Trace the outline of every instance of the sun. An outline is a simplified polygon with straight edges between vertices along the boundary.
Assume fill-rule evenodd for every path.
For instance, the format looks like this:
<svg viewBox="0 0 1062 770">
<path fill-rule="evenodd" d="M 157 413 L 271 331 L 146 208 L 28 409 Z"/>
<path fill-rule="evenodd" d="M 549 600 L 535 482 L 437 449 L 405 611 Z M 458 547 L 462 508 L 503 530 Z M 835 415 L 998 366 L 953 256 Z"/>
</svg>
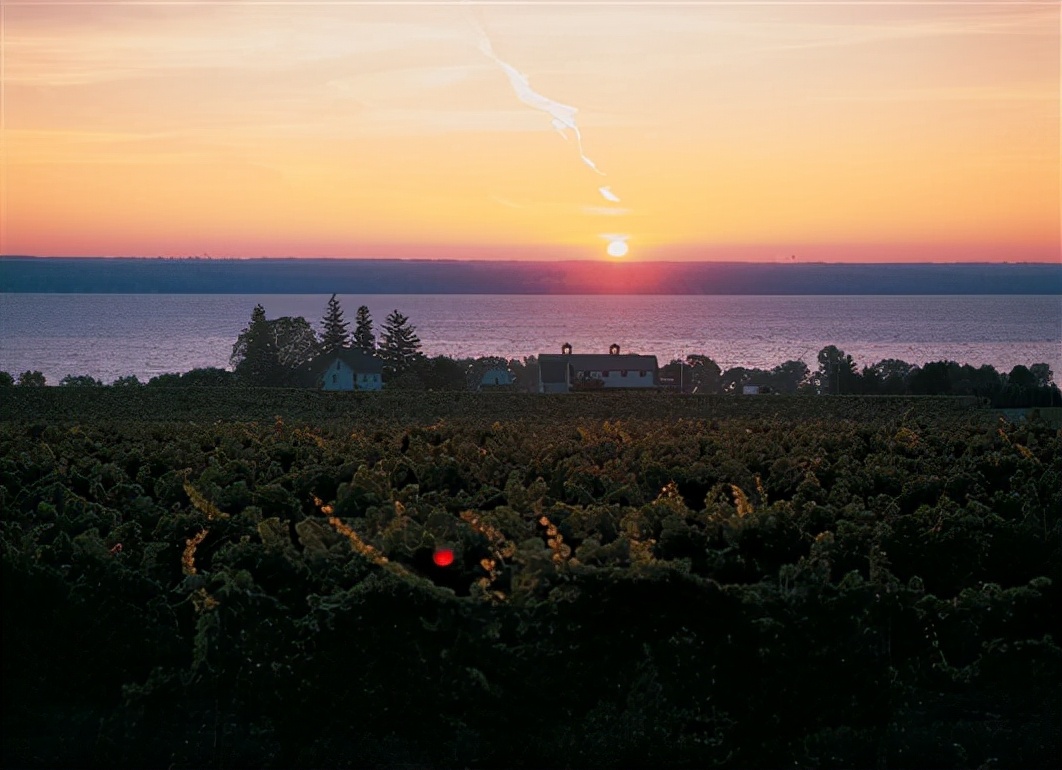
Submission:
<svg viewBox="0 0 1062 770">
<path fill-rule="evenodd" d="M 628 248 L 627 243 L 623 240 L 612 240 L 607 247 L 607 252 L 610 256 L 619 258 L 625 256 L 628 252 Z"/>
</svg>

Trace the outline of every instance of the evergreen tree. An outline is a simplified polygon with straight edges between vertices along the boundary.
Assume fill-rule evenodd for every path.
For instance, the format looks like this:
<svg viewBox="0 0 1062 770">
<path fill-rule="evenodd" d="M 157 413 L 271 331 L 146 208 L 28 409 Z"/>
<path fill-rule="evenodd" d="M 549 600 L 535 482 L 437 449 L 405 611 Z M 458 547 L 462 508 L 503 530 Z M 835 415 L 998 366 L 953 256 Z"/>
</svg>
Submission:
<svg viewBox="0 0 1062 770">
<path fill-rule="evenodd" d="M 342 308 L 334 293 L 328 303 L 326 313 L 322 321 L 323 332 L 321 346 L 322 352 L 330 353 L 343 348 L 349 347 L 351 343 L 350 334 L 348 330 L 349 323 L 344 320 Z"/>
<path fill-rule="evenodd" d="M 416 333 L 415 327 L 409 324 L 409 319 L 396 309 L 387 318 L 384 324 L 379 353 L 385 364 L 385 371 L 392 375 L 398 375 L 404 371 L 420 356 L 421 343 Z"/>
<path fill-rule="evenodd" d="M 357 309 L 353 338 L 354 346 L 367 354 L 374 354 L 376 350 L 376 342 L 371 315 L 368 306 L 362 305 Z"/>
<path fill-rule="evenodd" d="M 254 308 L 249 325 L 243 330 L 234 346 L 230 360 L 238 380 L 248 385 L 268 386 L 279 385 L 284 378 L 275 337 L 269 323 L 266 319 L 264 308 L 259 304 Z"/>
</svg>

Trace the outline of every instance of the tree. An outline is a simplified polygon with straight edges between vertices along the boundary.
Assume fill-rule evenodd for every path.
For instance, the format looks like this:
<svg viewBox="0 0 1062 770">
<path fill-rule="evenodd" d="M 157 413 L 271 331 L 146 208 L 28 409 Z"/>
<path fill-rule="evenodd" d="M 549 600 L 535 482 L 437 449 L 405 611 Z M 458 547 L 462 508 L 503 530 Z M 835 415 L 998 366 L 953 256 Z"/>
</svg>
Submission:
<svg viewBox="0 0 1062 770">
<path fill-rule="evenodd" d="M 9 372 L 5 371 L 0 371 L 0 388 L 14 387 L 15 381 L 13 377 Z"/>
<path fill-rule="evenodd" d="M 305 318 L 285 316 L 267 321 L 281 367 L 291 370 L 295 370 L 306 365 L 324 350 L 323 343 L 319 341 L 311 325 Z"/>
<path fill-rule="evenodd" d="M 387 318 L 384 324 L 379 353 L 384 362 L 386 372 L 393 375 L 399 375 L 409 367 L 421 354 L 421 343 L 414 326 L 410 325 L 408 318 L 395 309 Z"/>
<path fill-rule="evenodd" d="M 922 367 L 911 374 L 909 382 L 910 392 L 915 395 L 949 395 L 953 393 L 953 382 L 960 371 L 958 365 L 949 361 L 928 362 Z"/>
<path fill-rule="evenodd" d="M 389 389 L 447 391 L 468 391 L 467 374 L 472 362 L 468 360 L 456 360 L 442 355 L 430 358 L 421 355 L 415 358 L 402 372 L 391 379 L 388 384 Z"/>
<path fill-rule="evenodd" d="M 776 393 L 796 393 L 805 383 L 809 376 L 809 368 L 805 362 L 797 360 L 789 360 L 773 368 L 769 373 L 766 384 Z"/>
<path fill-rule="evenodd" d="M 1021 388 L 1028 388 L 1037 386 L 1036 378 L 1029 368 L 1023 365 L 1015 365 L 1007 376 L 1007 384 Z"/>
<path fill-rule="evenodd" d="M 353 342 L 354 346 L 367 354 L 374 354 L 376 350 L 376 340 L 373 328 L 373 323 L 368 306 L 362 305 L 357 309 L 355 323 L 356 324 L 353 336 Z"/>
<path fill-rule="evenodd" d="M 898 359 L 885 359 L 863 369 L 863 378 L 868 392 L 886 395 L 902 395 L 908 392 L 910 378 L 916 367 L 913 365 Z"/>
<path fill-rule="evenodd" d="M 164 373 L 151 378 L 146 384 L 147 387 L 155 388 L 158 387 L 180 387 L 181 383 L 181 373 Z"/>
<path fill-rule="evenodd" d="M 235 375 L 227 370 L 215 367 L 193 369 L 180 376 L 179 387 L 222 387 L 232 385 L 235 379 Z"/>
<path fill-rule="evenodd" d="M 112 384 L 113 387 L 139 387 L 144 383 L 141 383 L 136 375 L 129 375 L 120 377 L 114 380 Z"/>
<path fill-rule="evenodd" d="M 323 330 L 321 344 L 321 351 L 325 353 L 331 353 L 337 350 L 349 347 L 351 343 L 351 338 L 348 329 L 349 323 L 344 320 L 343 311 L 334 293 L 328 303 L 326 313 L 321 323 Z"/>
<path fill-rule="evenodd" d="M 1030 366 L 1029 369 L 1035 381 L 1037 387 L 1042 388 L 1050 388 L 1053 382 L 1053 373 L 1049 365 L 1045 363 L 1035 363 Z"/>
<path fill-rule="evenodd" d="M 539 367 L 537 357 L 532 355 L 525 357 L 520 361 L 513 359 L 509 361 L 510 370 L 514 373 L 515 382 L 515 386 L 517 390 L 529 392 L 537 392 L 539 375 Z"/>
<path fill-rule="evenodd" d="M 60 386 L 67 387 L 100 387 L 104 384 L 99 380 L 86 375 L 77 376 L 73 375 L 67 375 L 59 382 Z"/>
<path fill-rule="evenodd" d="M 849 394 L 861 392 L 859 375 L 856 369 L 856 365 L 852 357 L 833 345 L 829 345 L 818 352 L 819 369 L 816 374 L 821 393 L 836 394 Z"/>
<path fill-rule="evenodd" d="M 321 345 L 311 325 L 305 318 L 284 316 L 276 319 L 267 320 L 260 304 L 254 309 L 250 325 L 242 331 L 233 348 L 230 362 L 238 380 L 246 384 L 265 386 L 287 386 L 295 383 L 301 370 L 321 352 Z M 212 384 L 228 384 L 215 377 L 208 377 Z"/>
<path fill-rule="evenodd" d="M 749 381 L 755 370 L 750 370 L 740 366 L 736 366 L 727 370 L 722 374 L 720 382 L 720 388 L 723 393 L 741 393 L 744 385 Z"/>
<path fill-rule="evenodd" d="M 17 381 L 17 386 L 28 387 L 42 387 L 46 385 L 46 377 L 39 371 L 27 371 L 20 374 Z"/>
<path fill-rule="evenodd" d="M 718 364 L 711 358 L 703 355 L 693 354 L 687 356 L 686 363 L 691 369 L 691 379 L 696 393 L 721 393 L 721 383 L 722 371 Z"/>
<path fill-rule="evenodd" d="M 263 306 L 259 304 L 254 307 L 249 325 L 242 331 L 233 347 L 230 362 L 238 379 L 245 384 L 262 386 L 275 385 L 283 378 L 276 338 L 266 319 Z"/>
</svg>

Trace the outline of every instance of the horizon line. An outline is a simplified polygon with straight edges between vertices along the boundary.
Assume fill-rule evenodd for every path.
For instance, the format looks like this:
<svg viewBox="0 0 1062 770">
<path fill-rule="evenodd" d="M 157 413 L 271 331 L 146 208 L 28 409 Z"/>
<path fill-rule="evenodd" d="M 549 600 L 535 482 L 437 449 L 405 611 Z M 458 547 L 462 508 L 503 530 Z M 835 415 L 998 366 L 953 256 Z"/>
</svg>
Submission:
<svg viewBox="0 0 1062 770">
<path fill-rule="evenodd" d="M 550 259 L 478 258 L 473 259 L 420 257 L 339 257 L 317 256 L 230 256 L 186 255 L 182 256 L 76 255 L 0 254 L 2 260 L 117 260 L 231 262 L 280 261 L 377 262 L 439 263 L 456 264 L 609 264 L 619 266 L 630 265 L 807 265 L 887 266 L 954 265 L 984 266 L 989 265 L 1038 265 L 1062 267 L 1062 260 L 1027 260 L 969 261 L 956 260 L 878 261 L 811 260 L 777 258 L 756 260 L 676 259 L 647 260 L 631 259 L 576 258 Z"/>
</svg>

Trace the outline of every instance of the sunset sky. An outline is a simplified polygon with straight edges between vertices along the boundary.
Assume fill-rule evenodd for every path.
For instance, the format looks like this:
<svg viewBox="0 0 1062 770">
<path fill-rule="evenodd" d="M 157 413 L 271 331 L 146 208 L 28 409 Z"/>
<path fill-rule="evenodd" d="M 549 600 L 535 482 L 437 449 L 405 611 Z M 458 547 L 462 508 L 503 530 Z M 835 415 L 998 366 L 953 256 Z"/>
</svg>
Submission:
<svg viewBox="0 0 1062 770">
<path fill-rule="evenodd" d="M 331 3 L 209 2 L 52 4 L 3 0 L 1 253 L 47 255 L 155 255 L 604 259 L 611 240 L 629 245 L 628 260 L 1059 261 L 1060 240 L 1060 3 L 820 3 Z M 584 153 L 604 176 L 582 161 L 575 132 L 553 130 L 550 113 L 521 100 L 516 79 L 521 72 L 539 101 L 574 107 Z"/>
</svg>

